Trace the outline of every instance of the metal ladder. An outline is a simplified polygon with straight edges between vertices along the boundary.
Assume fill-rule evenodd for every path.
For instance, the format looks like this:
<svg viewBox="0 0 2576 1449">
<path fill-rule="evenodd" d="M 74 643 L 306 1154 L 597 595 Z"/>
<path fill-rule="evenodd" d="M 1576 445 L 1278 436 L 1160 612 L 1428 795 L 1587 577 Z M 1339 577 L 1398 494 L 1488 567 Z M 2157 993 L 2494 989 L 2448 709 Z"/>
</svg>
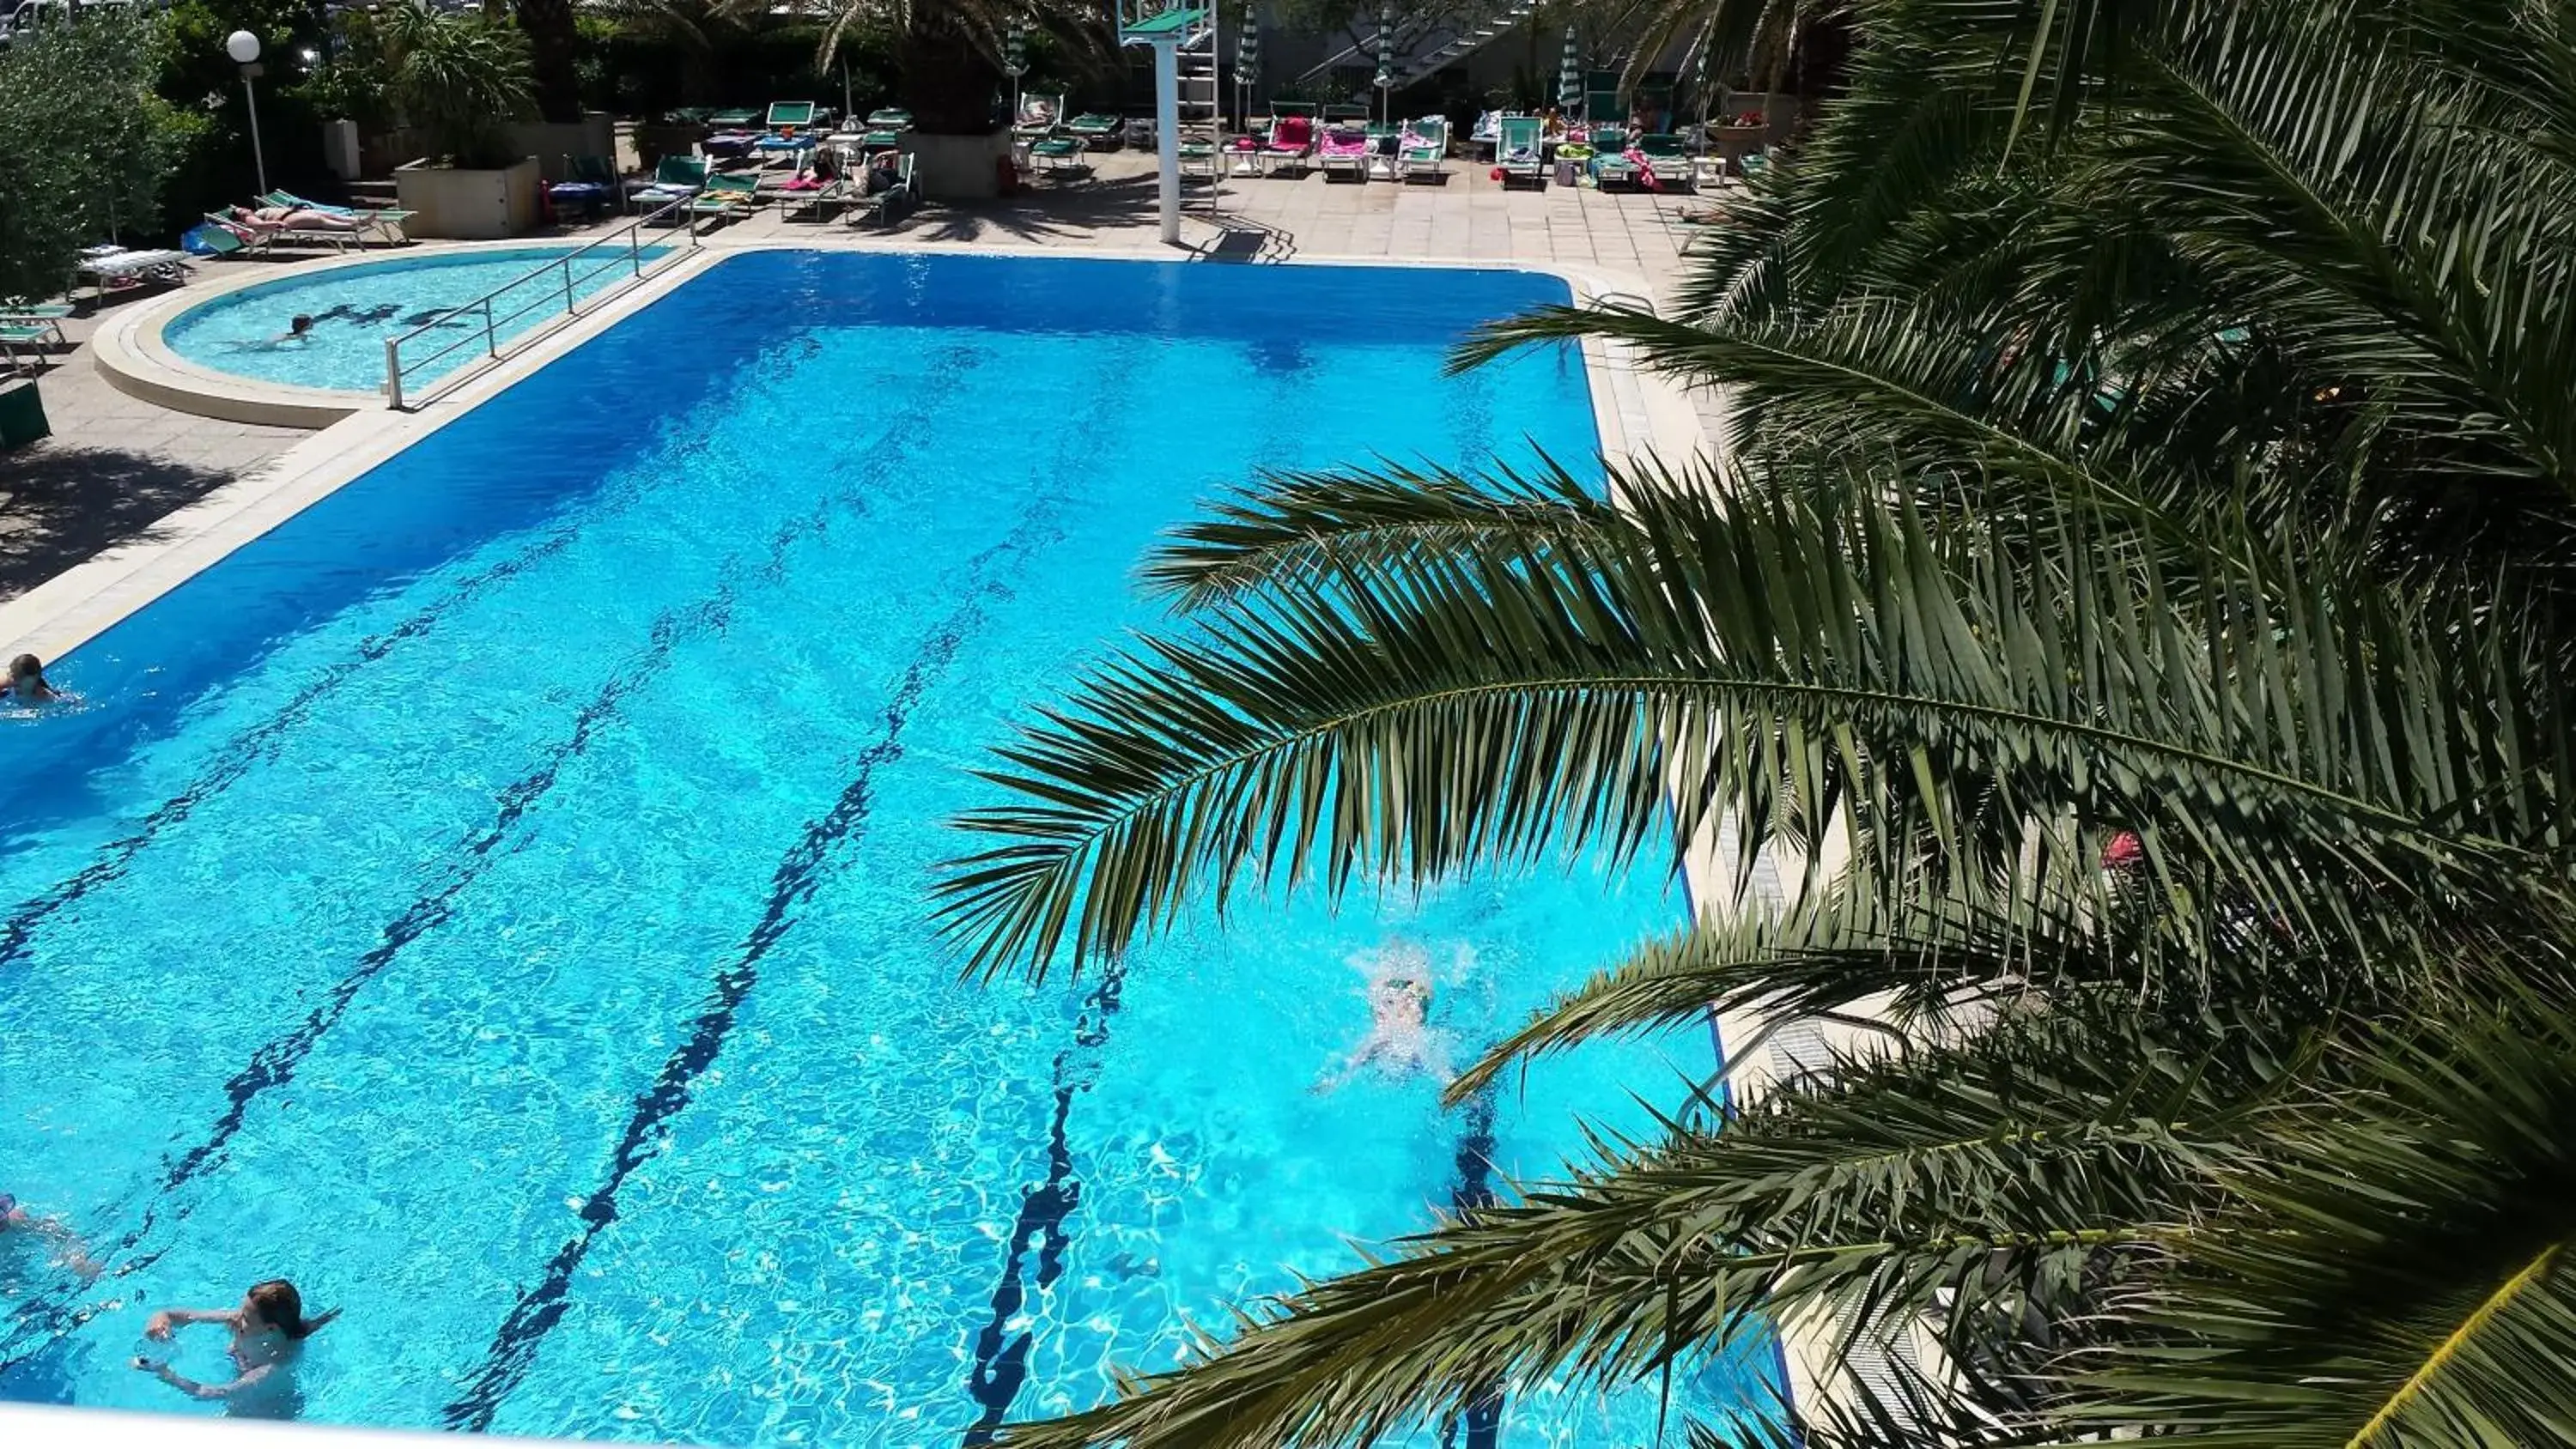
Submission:
<svg viewBox="0 0 2576 1449">
<path fill-rule="evenodd" d="M 1393 72 L 1400 87 L 1469 56 L 1497 38 L 1527 22 L 1540 7 L 1542 0 L 1507 0 L 1488 15 L 1458 31 L 1431 30 L 1415 38 L 1415 45 L 1438 38 L 1428 49 L 1416 49 L 1398 57 Z M 1348 64 L 1375 64 L 1375 36 L 1337 52 L 1297 77 L 1300 83 L 1310 82 L 1336 67 Z"/>
<path fill-rule="evenodd" d="M 1226 0 L 1213 0 L 1205 20 L 1178 49 L 1178 118 L 1183 139 L 1199 136 L 1221 148 L 1225 133 L 1220 74 L 1220 33 Z M 1203 188 L 1184 188 L 1183 205 L 1214 209 L 1218 203 L 1224 164 L 1221 150 L 1209 166 Z M 1200 179 L 1185 168 L 1185 179 Z"/>
</svg>

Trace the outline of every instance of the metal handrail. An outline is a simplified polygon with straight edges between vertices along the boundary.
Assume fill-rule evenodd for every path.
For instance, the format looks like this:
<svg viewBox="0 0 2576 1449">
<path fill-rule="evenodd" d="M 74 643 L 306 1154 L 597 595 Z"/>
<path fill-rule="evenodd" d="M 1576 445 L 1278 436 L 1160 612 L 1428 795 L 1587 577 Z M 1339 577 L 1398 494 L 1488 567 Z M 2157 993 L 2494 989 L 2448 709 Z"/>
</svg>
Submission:
<svg viewBox="0 0 2576 1449">
<path fill-rule="evenodd" d="M 500 358 L 498 330 L 540 308 L 555 305 L 552 291 L 506 315 L 495 317 L 493 303 L 503 295 L 561 269 L 563 277 L 561 303 L 564 316 L 579 316 L 574 263 L 584 255 L 624 240 L 626 265 L 631 269 L 630 284 L 646 274 L 640 236 L 644 227 L 694 204 L 696 196 L 679 198 L 638 217 L 620 228 L 561 255 L 475 298 L 445 311 L 412 330 L 384 338 L 386 371 L 385 390 L 392 410 L 405 409 L 404 377 L 409 373 L 439 361 L 479 338 L 471 331 L 424 357 L 404 360 L 403 346 L 467 313 L 481 312 L 480 339 L 490 360 Z M 693 251 L 703 245 L 694 225 L 688 228 L 689 248 Z M 585 281 L 619 265 L 614 261 L 581 277 Z M 610 293 L 604 289 L 593 301 Z"/>
</svg>

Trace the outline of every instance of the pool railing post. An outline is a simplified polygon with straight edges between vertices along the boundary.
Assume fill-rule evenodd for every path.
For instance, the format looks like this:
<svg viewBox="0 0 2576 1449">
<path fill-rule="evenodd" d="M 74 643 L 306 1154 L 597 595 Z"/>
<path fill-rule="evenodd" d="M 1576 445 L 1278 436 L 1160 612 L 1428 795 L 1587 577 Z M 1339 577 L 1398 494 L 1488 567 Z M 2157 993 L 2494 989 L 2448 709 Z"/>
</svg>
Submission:
<svg viewBox="0 0 2576 1449">
<path fill-rule="evenodd" d="M 629 226 L 628 231 L 630 246 L 630 258 L 634 276 L 640 279 L 641 273 L 640 244 L 640 221 Z"/>
<path fill-rule="evenodd" d="M 387 386 L 391 409 L 402 410 L 403 406 L 402 376 L 399 355 L 400 338 L 388 334 L 383 340 L 385 351 Z"/>
<path fill-rule="evenodd" d="M 570 265 L 571 256 L 567 255 L 562 264 L 564 273 L 564 288 L 568 315 L 577 315 L 577 308 L 575 304 L 574 285 Z"/>
<path fill-rule="evenodd" d="M 487 296 L 481 303 L 486 329 L 487 353 L 493 359 L 498 359 L 497 342 L 493 317 L 491 297 Z"/>
</svg>

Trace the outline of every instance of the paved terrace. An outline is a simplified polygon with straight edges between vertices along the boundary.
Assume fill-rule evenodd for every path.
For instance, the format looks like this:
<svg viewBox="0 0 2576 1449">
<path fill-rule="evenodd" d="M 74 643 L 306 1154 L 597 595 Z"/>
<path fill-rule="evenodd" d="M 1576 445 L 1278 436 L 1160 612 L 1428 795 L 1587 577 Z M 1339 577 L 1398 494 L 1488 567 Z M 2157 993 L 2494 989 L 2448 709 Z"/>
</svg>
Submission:
<svg viewBox="0 0 2576 1449">
<path fill-rule="evenodd" d="M 1578 265 L 1620 275 L 1660 297 L 1676 277 L 1680 252 L 1708 204 L 1685 194 L 1604 193 L 1587 187 L 1503 190 L 1482 166 L 1459 158 L 1444 183 L 1328 180 L 1320 175 L 1231 178 L 1215 211 L 1194 205 L 1186 214 L 1182 255 L 1260 263 L 1294 258 L 1512 260 Z M 0 455 L 0 599 L 13 596 L 112 545 L 147 536 L 160 518 L 259 467 L 306 434 L 296 429 L 232 423 L 170 411 L 115 390 L 95 368 L 85 342 L 99 322 L 162 292 L 149 288 L 111 298 L 67 325 L 75 345 L 43 373 L 42 394 L 54 435 L 43 443 Z M 816 245 L 1137 250 L 1160 246 L 1152 155 L 1124 151 L 1094 156 L 1095 172 L 1079 180 L 1042 179 L 1029 195 L 978 203 L 927 202 L 889 228 L 785 220 L 774 208 L 709 235 L 710 244 L 787 238 Z M 227 276 L 245 268 L 284 267 L 325 250 L 252 260 L 201 259 L 200 276 Z M 575 237 L 614 229 L 614 222 L 563 233 Z"/>
</svg>

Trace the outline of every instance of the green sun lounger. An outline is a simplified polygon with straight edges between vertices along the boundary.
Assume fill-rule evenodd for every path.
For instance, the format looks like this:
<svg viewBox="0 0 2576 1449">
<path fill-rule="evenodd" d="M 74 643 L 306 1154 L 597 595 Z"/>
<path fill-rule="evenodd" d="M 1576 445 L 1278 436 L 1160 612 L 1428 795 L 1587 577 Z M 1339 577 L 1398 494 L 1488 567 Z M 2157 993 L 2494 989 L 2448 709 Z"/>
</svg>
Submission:
<svg viewBox="0 0 2576 1449">
<path fill-rule="evenodd" d="M 733 109 L 713 113 L 707 117 L 707 124 L 718 130 L 739 129 L 749 128 L 761 119 L 762 113 L 751 109 Z"/>
<path fill-rule="evenodd" d="M 766 128 L 775 131 L 801 131 L 811 128 L 815 122 L 817 103 L 806 101 L 783 101 L 772 103 L 768 108 L 765 120 Z"/>
<path fill-rule="evenodd" d="M 62 324 L 75 313 L 68 303 L 22 304 L 0 303 L 0 327 L 38 327 L 49 331 L 58 343 L 69 345 L 68 335 Z"/>
<path fill-rule="evenodd" d="M 720 174 L 708 177 L 705 188 L 688 203 L 687 210 L 691 218 L 714 218 L 720 225 L 751 214 L 760 207 L 758 177 L 746 174 Z"/>
<path fill-rule="evenodd" d="M 1087 113 L 1076 117 L 1064 125 L 1065 132 L 1089 145 L 1104 146 L 1115 143 L 1123 128 L 1123 118 L 1105 113 Z"/>
<path fill-rule="evenodd" d="M 0 352 L 8 357 L 13 371 L 33 371 L 31 364 L 41 364 L 47 360 L 46 353 L 53 340 L 53 331 L 46 326 L 35 324 L 0 324 Z"/>
<path fill-rule="evenodd" d="M 1508 188 L 1516 183 L 1526 182 L 1545 188 L 1546 178 L 1542 149 L 1542 119 L 1535 116 L 1512 116 L 1499 120 L 1495 153 L 1497 166 L 1503 173 L 1503 185 Z"/>
<path fill-rule="evenodd" d="M 1419 176 L 1444 177 L 1449 144 L 1449 123 L 1445 117 L 1433 116 L 1421 118 L 1407 124 L 1400 135 L 1397 159 L 1397 178 L 1408 182 Z"/>
<path fill-rule="evenodd" d="M 899 107 L 886 107 L 871 112 L 866 119 L 866 127 L 872 131 L 883 130 L 902 131 L 911 129 L 914 123 L 913 114 L 907 109 Z"/>
<path fill-rule="evenodd" d="M 1077 172 L 1088 170 L 1087 146 L 1081 139 L 1068 135 L 1058 135 L 1035 141 L 1027 147 L 1032 171 Z"/>
<path fill-rule="evenodd" d="M 1591 130 L 1588 143 L 1593 153 L 1589 168 L 1597 185 L 1606 189 L 1615 184 L 1634 186 L 1637 180 L 1636 166 L 1625 155 L 1630 140 L 1624 129 L 1605 127 Z"/>
<path fill-rule="evenodd" d="M 1696 189 L 1696 173 L 1681 136 L 1675 133 L 1650 133 L 1636 137 L 1635 148 L 1651 168 L 1660 186 L 1669 189 Z"/>
</svg>

